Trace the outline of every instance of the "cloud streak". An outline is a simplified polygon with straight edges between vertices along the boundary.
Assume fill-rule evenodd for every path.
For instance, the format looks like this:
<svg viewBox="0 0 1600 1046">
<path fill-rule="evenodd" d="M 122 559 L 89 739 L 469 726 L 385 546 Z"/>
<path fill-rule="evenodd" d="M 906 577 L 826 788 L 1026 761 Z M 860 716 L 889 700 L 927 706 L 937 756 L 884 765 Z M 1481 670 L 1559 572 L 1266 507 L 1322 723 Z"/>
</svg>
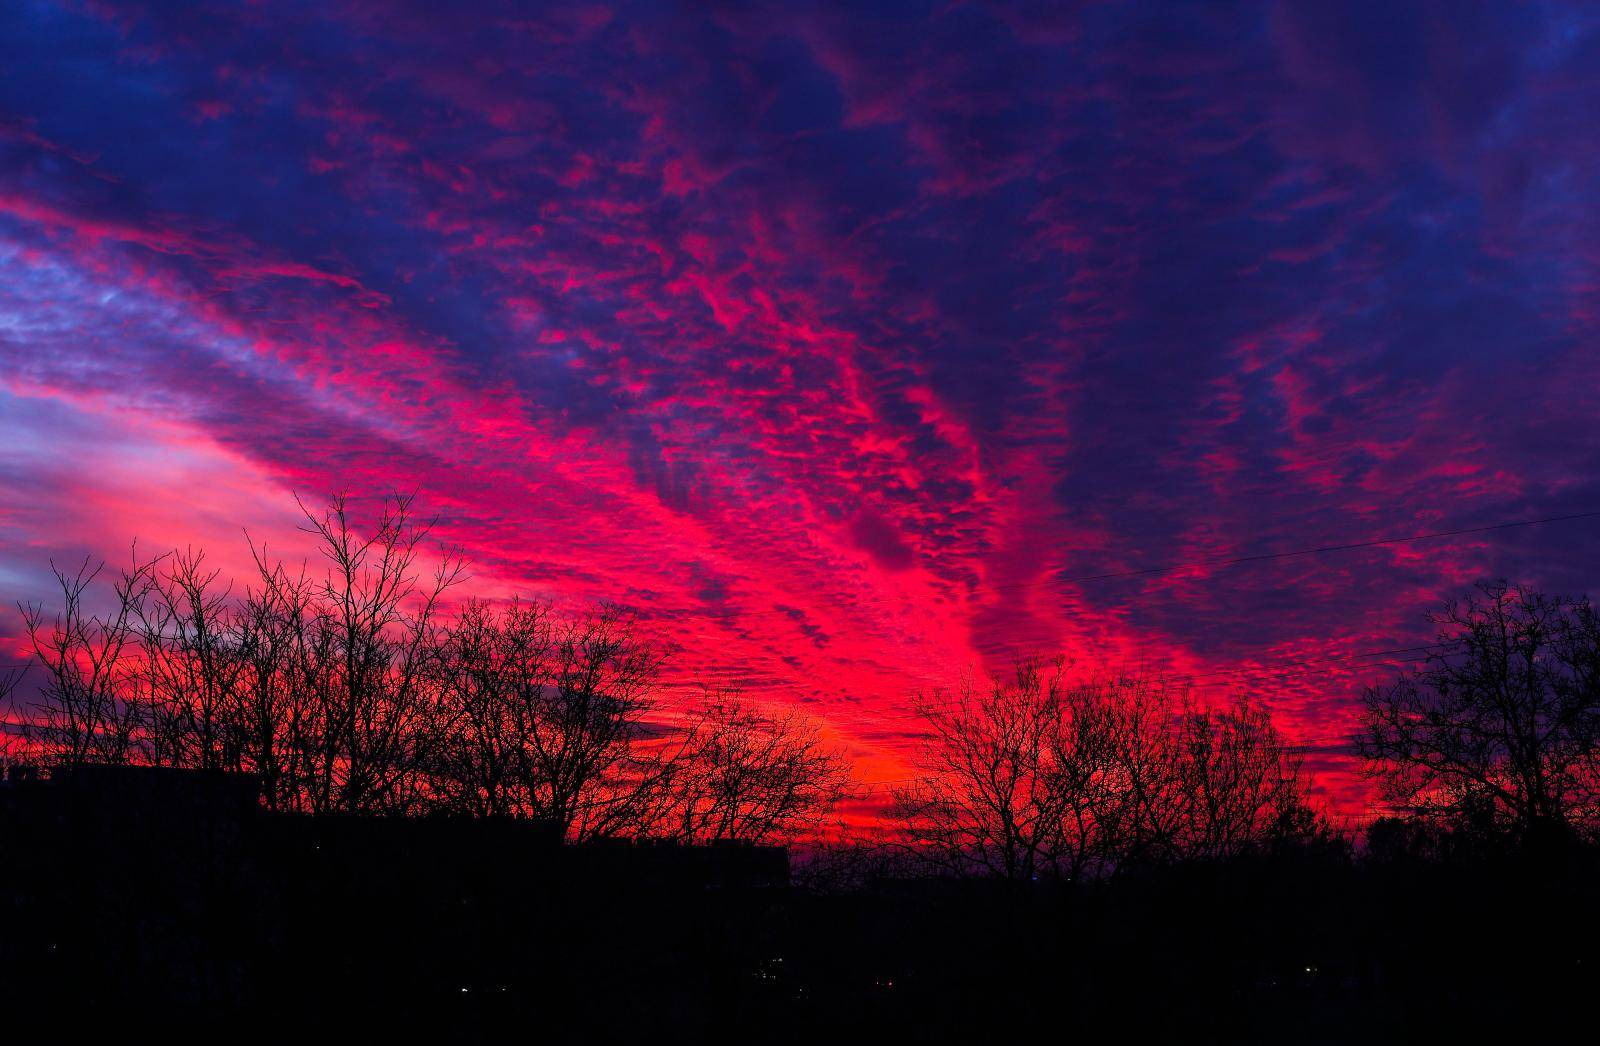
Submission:
<svg viewBox="0 0 1600 1046">
<path fill-rule="evenodd" d="M 221 537 L 233 525 L 286 528 L 287 492 L 420 486 L 486 584 L 636 603 L 682 642 L 681 677 L 741 681 L 761 698 L 807 703 L 852 743 L 867 777 L 902 776 L 908 694 L 1033 649 L 1207 677 L 1223 670 L 1420 642 L 1425 608 L 1477 578 L 1504 573 L 1573 592 L 1593 585 L 1600 543 L 1585 523 L 1214 570 L 1065 584 L 1059 578 L 1600 508 L 1593 179 L 1600 25 L 1582 5 L 1338 5 L 1307 16 L 1268 4 L 1096 5 L 1056 10 L 915 5 L 890 13 L 801 8 L 475 5 L 446 19 L 430 5 L 100 7 L 22 2 L 0 16 L 9 64 L 0 74 L 0 412 L 9 449 L 0 504 L 0 573 L 33 579 L 43 554 Z M 1342 733 L 1366 670 L 1336 663 L 1263 673 L 1265 696 L 1294 734 L 1315 738 Z M 1365 794 L 1341 763 L 1330 779 L 1345 810 Z"/>
</svg>

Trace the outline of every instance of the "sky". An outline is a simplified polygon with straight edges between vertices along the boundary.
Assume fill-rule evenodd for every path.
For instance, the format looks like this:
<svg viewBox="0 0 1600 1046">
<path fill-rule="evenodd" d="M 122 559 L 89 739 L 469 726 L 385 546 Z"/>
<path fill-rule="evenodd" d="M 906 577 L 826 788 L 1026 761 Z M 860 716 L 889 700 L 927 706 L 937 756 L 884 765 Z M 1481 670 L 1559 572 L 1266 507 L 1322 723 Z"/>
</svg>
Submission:
<svg viewBox="0 0 1600 1046">
<path fill-rule="evenodd" d="M 1135 3 L 939 4 L 55 3 L 0 4 L 0 652 L 21 649 L 14 601 L 47 598 L 50 562 L 199 543 L 228 569 L 245 566 L 244 531 L 295 554 L 294 496 L 410 490 L 470 557 L 479 590 L 630 604 L 680 648 L 668 680 L 685 701 L 706 681 L 816 714 L 878 786 L 909 774 L 912 694 L 1050 652 L 1087 671 L 1139 669 L 1192 678 L 1204 700 L 1254 693 L 1292 737 L 1320 744 L 1349 732 L 1361 687 L 1397 669 L 1368 654 L 1427 642 L 1427 610 L 1495 575 L 1575 594 L 1600 587 L 1600 525 L 1593 518 L 1221 567 L 1204 562 L 1600 510 L 1600 208 L 1600 10 L 1584 3 Z M 1351 759 L 1319 748 L 1309 758 L 1334 809 L 1371 810 Z"/>
</svg>

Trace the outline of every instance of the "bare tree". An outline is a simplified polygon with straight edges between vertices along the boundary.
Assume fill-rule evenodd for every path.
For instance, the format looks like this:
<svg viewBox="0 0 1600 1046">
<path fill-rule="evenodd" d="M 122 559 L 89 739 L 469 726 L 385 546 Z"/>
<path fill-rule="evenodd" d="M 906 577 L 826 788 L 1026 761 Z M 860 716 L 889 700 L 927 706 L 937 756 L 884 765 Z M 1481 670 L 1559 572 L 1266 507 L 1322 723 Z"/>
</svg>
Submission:
<svg viewBox="0 0 1600 1046">
<path fill-rule="evenodd" d="M 1176 768 L 1179 761 L 1174 726 L 1181 697 L 1165 678 L 1138 675 L 1100 678 L 1073 688 L 1069 693 L 1070 717 L 1057 785 L 1067 793 L 1063 801 L 1071 814 L 1072 852 L 1077 872 L 1165 860 L 1175 856 L 1183 830 L 1184 808 L 1177 790 Z"/>
<path fill-rule="evenodd" d="M 776 838 L 789 839 L 816 829 L 847 793 L 848 774 L 841 750 L 827 744 L 818 727 L 795 710 L 766 715 L 746 703 L 736 691 L 708 692 L 695 724 L 689 729 L 688 764 L 679 781 L 678 835 L 689 840 L 761 842 Z"/>
<path fill-rule="evenodd" d="M 976 872 L 1024 882 L 1054 868 L 1063 848 L 1062 834 L 1066 814 L 1055 761 L 1062 750 L 1066 687 L 1061 663 L 1019 662 L 1014 678 L 980 684 L 966 679 L 955 692 L 919 696 L 916 706 L 929 732 L 916 762 L 923 779 L 894 793 L 896 811 L 916 852 L 946 870 L 962 874 Z"/>
<path fill-rule="evenodd" d="M 1242 698 L 1224 709 L 1199 708 L 1184 690 L 1158 678 L 1118 677 L 1069 687 L 1059 665 L 1032 660 L 1021 663 L 1013 680 L 994 681 L 986 690 L 967 685 L 951 699 L 921 703 L 930 731 L 919 761 L 925 779 L 897 794 L 899 814 L 914 851 L 948 870 L 1024 880 L 1048 874 L 1070 878 L 1142 864 L 1234 857 L 1315 827 L 1300 766 L 1262 707 Z"/>
<path fill-rule="evenodd" d="M 148 597 L 137 606 L 143 649 L 142 668 L 150 712 L 148 755 L 153 762 L 209 770 L 240 768 L 239 740 L 230 729 L 244 667 L 230 586 L 218 583 L 219 571 L 205 569 L 205 552 L 188 549 L 164 558 L 162 566 L 151 571 Z"/>
<path fill-rule="evenodd" d="M 530 753 L 546 702 L 546 687 L 550 685 L 556 630 L 549 606 L 517 600 L 500 609 L 482 600 L 469 600 L 444 631 L 439 664 L 444 714 L 448 722 L 448 742 L 440 749 L 435 767 L 441 804 L 448 810 L 479 816 L 513 817 L 534 815 L 534 789 L 530 787 Z"/>
<path fill-rule="evenodd" d="M 637 742 L 650 735 L 656 704 L 653 691 L 666 655 L 664 648 L 639 634 L 634 616 L 616 606 L 602 605 L 583 617 L 558 626 L 551 646 L 548 682 L 538 695 L 522 760 L 524 784 L 535 815 L 555 822 L 569 838 L 577 840 L 637 832 L 658 817 L 667 778 L 675 769 L 669 757 L 643 751 Z"/>
<path fill-rule="evenodd" d="M 546 604 L 517 601 L 498 607 L 470 600 L 443 633 L 438 667 L 443 703 L 440 716 L 448 738 L 434 762 L 437 793 L 446 808 L 479 815 L 525 817 L 554 822 L 565 836 L 575 840 L 643 832 L 662 821 L 683 765 L 684 738 L 658 725 L 655 686 L 667 652 L 640 632 L 632 614 L 604 604 L 576 617 L 560 620 Z"/>
<path fill-rule="evenodd" d="M 1388 799 L 1444 821 L 1461 821 L 1487 810 L 1501 827 L 1524 838 L 1594 832 L 1600 825 L 1600 783 L 1596 741 L 1600 738 L 1600 617 L 1588 601 L 1552 597 L 1525 587 L 1498 582 L 1479 586 L 1475 593 L 1434 615 L 1439 641 L 1423 666 L 1365 694 L 1360 751 Z"/>
<path fill-rule="evenodd" d="M 1306 830 L 1312 824 L 1301 762 L 1274 727 L 1266 709 L 1247 698 L 1239 698 L 1228 708 L 1203 710 L 1191 704 L 1183 710 L 1177 724 L 1174 799 L 1182 815 L 1182 827 L 1176 839 L 1176 855 L 1186 859 L 1226 859 L 1260 849 L 1263 844 Z"/>
<path fill-rule="evenodd" d="M 281 564 L 269 560 L 264 550 L 252 546 L 258 584 L 246 591 L 236 615 L 237 655 L 240 666 L 231 701 L 225 708 L 232 769 L 259 775 L 265 807 L 273 811 L 301 809 L 309 760 L 306 756 L 317 748 L 313 741 L 319 666 L 329 661 L 328 642 L 320 651 L 313 644 L 331 633 L 312 627 L 313 583 L 304 571 L 291 575 Z"/>
<path fill-rule="evenodd" d="M 304 593 L 295 591 L 285 570 L 265 571 L 265 582 L 276 589 L 269 598 L 281 609 L 303 609 L 294 640 L 295 716 L 290 733 L 296 805 L 311 812 L 402 812 L 422 801 L 418 768 L 428 764 L 441 741 L 432 678 L 442 596 L 462 578 L 462 561 L 454 551 L 440 547 L 430 578 L 421 580 L 422 555 L 433 524 L 414 517 L 411 495 L 383 498 L 372 522 L 363 528 L 354 520 L 349 498 L 338 494 L 321 513 L 302 508 L 328 568 Z"/>
<path fill-rule="evenodd" d="M 16 694 L 27 671 L 27 665 L 8 667 L 0 671 L 0 707 L 3 711 L 4 719 L 0 724 L 0 759 L 10 765 L 18 750 L 20 738 L 18 732 L 22 720 L 12 718 L 17 710 L 13 703 Z"/>
<path fill-rule="evenodd" d="M 51 566 L 63 597 L 60 612 L 50 616 L 38 605 L 19 605 L 32 657 L 43 667 L 45 680 L 22 722 L 23 737 L 38 757 L 51 765 L 70 768 L 90 763 L 126 763 L 138 760 L 149 712 L 139 685 L 137 654 L 139 610 L 149 591 L 156 560 L 140 560 L 136 550 L 132 565 L 113 583 L 109 609 L 99 613 L 91 610 L 92 586 L 105 567 L 87 561 L 73 574 Z"/>
</svg>

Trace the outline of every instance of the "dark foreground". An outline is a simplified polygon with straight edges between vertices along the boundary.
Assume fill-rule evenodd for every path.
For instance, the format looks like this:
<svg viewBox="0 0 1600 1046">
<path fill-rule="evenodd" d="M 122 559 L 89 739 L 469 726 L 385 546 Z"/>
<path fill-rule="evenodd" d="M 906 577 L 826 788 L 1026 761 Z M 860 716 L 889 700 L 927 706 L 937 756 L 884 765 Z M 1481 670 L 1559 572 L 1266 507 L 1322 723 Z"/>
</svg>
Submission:
<svg viewBox="0 0 1600 1046">
<path fill-rule="evenodd" d="M 1125 1041 L 1362 1043 L 1531 1041 L 1589 1023 L 1596 991 L 1597 863 L 1584 849 L 1522 857 L 1495 847 L 1442 856 L 1390 839 L 1359 861 L 1334 844 L 1219 865 L 1160 868 L 1085 887 L 877 877 L 829 891 L 790 881 L 787 854 L 768 847 L 561 846 L 528 823 L 273 818 L 256 811 L 247 781 L 108 769 L 67 781 L 8 783 L 0 794 L 4 878 L 0 984 L 14 1033 L 68 1038 L 94 1031 L 245 1040 L 412 1039 L 562 1041 L 670 1040 L 991 1042 L 1024 1032 L 1064 1040 L 1084 1035 Z"/>
</svg>

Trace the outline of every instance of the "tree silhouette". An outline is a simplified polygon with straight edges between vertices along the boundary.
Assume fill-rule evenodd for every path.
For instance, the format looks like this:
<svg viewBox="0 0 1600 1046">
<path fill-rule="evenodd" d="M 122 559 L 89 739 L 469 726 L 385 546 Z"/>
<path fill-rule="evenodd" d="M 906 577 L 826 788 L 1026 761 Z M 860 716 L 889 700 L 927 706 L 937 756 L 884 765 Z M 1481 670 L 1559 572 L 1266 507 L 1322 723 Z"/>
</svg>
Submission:
<svg viewBox="0 0 1600 1046">
<path fill-rule="evenodd" d="M 234 757 L 232 769 L 256 774 L 261 779 L 264 804 L 273 811 L 303 810 L 304 784 L 311 761 L 319 664 L 326 660 L 326 630 L 315 628 L 312 610 L 313 582 L 304 570 L 292 575 L 282 564 L 270 560 L 263 549 L 251 545 L 258 581 L 243 596 L 236 618 L 237 658 L 243 664 L 235 685 L 235 699 L 226 709 Z"/>
<path fill-rule="evenodd" d="M 438 664 L 442 689 L 441 707 L 448 720 L 448 742 L 441 748 L 434 769 L 441 805 L 448 810 L 477 816 L 532 817 L 536 812 L 530 753 L 544 702 L 556 632 L 548 605 L 515 601 L 501 608 L 476 599 L 467 601 L 444 630 Z"/>
<path fill-rule="evenodd" d="M 1423 667 L 1365 693 L 1359 749 L 1387 798 L 1424 816 L 1464 825 L 1485 818 L 1523 840 L 1593 833 L 1600 822 L 1597 742 L 1600 738 L 1600 617 L 1588 601 L 1556 598 L 1526 587 L 1498 582 L 1480 585 L 1474 595 L 1451 603 L 1431 618 L 1438 626 L 1438 641 Z"/>
<path fill-rule="evenodd" d="M 1062 850 L 1068 795 L 1057 772 L 1064 738 L 1066 688 L 1061 664 L 1028 660 L 1018 663 L 1014 677 L 980 683 L 968 678 L 954 691 L 919 695 L 915 704 L 928 732 L 915 764 L 924 779 L 895 791 L 896 812 L 918 853 L 948 871 L 962 874 L 979 872 L 1022 882 L 1054 867 Z"/>
<path fill-rule="evenodd" d="M 546 604 L 518 601 L 499 607 L 471 600 L 443 631 L 440 657 L 444 742 L 437 762 L 438 786 L 446 808 L 484 815 L 534 818 L 555 824 L 564 836 L 576 840 L 640 832 L 658 819 L 668 798 L 677 753 L 640 744 L 651 735 L 656 712 L 655 687 L 666 654 L 663 648 L 640 635 L 632 614 L 605 604 L 573 619 L 559 619 Z"/>
<path fill-rule="evenodd" d="M 353 518 L 348 496 L 336 495 L 321 513 L 302 509 L 327 566 L 313 587 L 311 660 L 305 667 L 311 677 L 308 730 L 302 727 L 302 761 L 307 770 L 303 799 L 310 811 L 354 813 L 404 811 L 418 802 L 416 768 L 428 761 L 440 739 L 430 682 L 442 595 L 460 580 L 463 567 L 458 554 L 442 548 L 427 582 L 420 581 L 423 548 L 433 524 L 415 518 L 411 495 L 383 498 L 373 522 L 363 529 Z"/>
<path fill-rule="evenodd" d="M 678 779 L 674 834 L 686 840 L 760 842 L 817 829 L 824 817 L 846 796 L 848 775 L 841 751 L 826 744 L 818 727 L 793 710 L 774 715 L 759 713 L 736 692 L 708 692 L 692 727 L 685 751 L 686 766 Z"/>
<path fill-rule="evenodd" d="M 268 810 L 314 814 L 404 814 L 432 812 L 545 820 L 570 840 L 647 835 L 686 840 L 771 840 L 815 827 L 845 793 L 841 755 L 798 713 L 760 714 L 734 694 L 713 694 L 683 722 L 667 717 L 657 695 L 668 648 L 623 608 L 602 603 L 576 615 L 560 615 L 544 602 L 467 600 L 448 614 L 443 599 L 464 573 L 458 553 L 429 543 L 431 523 L 415 516 L 412 496 L 385 497 L 363 518 L 343 494 L 319 510 L 300 505 L 323 568 L 291 567 L 252 542 L 255 577 L 238 591 L 193 548 L 135 562 L 111 587 L 110 611 L 93 614 L 99 566 L 58 574 L 63 609 L 52 618 L 40 607 L 22 608 L 34 656 L 48 673 L 38 700 L 19 717 L 29 755 L 55 766 L 126 762 L 256 774 Z"/>
<path fill-rule="evenodd" d="M 983 874 L 1024 881 L 1044 875 L 1073 877 L 1143 864 L 1232 858 L 1323 827 L 1307 801 L 1307 785 L 1299 765 L 1262 707 L 1242 697 L 1223 709 L 1200 708 L 1186 691 L 1163 680 L 1131 676 L 1069 686 L 1062 662 L 1021 661 L 1013 676 L 918 700 L 928 731 L 917 761 L 923 780 L 897 792 L 897 813 L 914 852 L 950 872 Z"/>
<path fill-rule="evenodd" d="M 86 560 L 74 574 L 51 566 L 63 600 L 60 611 L 50 616 L 38 605 L 20 606 L 31 657 L 43 667 L 45 680 L 21 722 L 22 734 L 37 756 L 50 765 L 71 768 L 90 763 L 120 764 L 140 759 L 149 714 L 138 673 L 139 607 L 150 587 L 156 560 L 140 560 L 136 548 L 132 564 L 113 582 L 111 609 L 97 613 L 90 609 L 91 586 L 105 568 Z"/>
<path fill-rule="evenodd" d="M 147 735 L 152 762 L 209 770 L 239 769 L 238 742 L 231 729 L 246 664 L 230 597 L 230 586 L 218 584 L 219 572 L 206 570 L 204 551 L 183 550 L 166 557 L 150 571 L 148 589 L 135 606 L 143 648 L 140 663 L 150 710 Z"/>
<path fill-rule="evenodd" d="M 1265 707 L 1243 696 L 1222 709 L 1201 709 L 1190 705 L 1182 711 L 1176 728 L 1175 793 L 1182 815 L 1177 855 L 1183 859 L 1224 860 L 1257 850 L 1263 843 L 1315 832 L 1320 827 L 1308 804 L 1301 764 L 1275 728 Z"/>
</svg>

